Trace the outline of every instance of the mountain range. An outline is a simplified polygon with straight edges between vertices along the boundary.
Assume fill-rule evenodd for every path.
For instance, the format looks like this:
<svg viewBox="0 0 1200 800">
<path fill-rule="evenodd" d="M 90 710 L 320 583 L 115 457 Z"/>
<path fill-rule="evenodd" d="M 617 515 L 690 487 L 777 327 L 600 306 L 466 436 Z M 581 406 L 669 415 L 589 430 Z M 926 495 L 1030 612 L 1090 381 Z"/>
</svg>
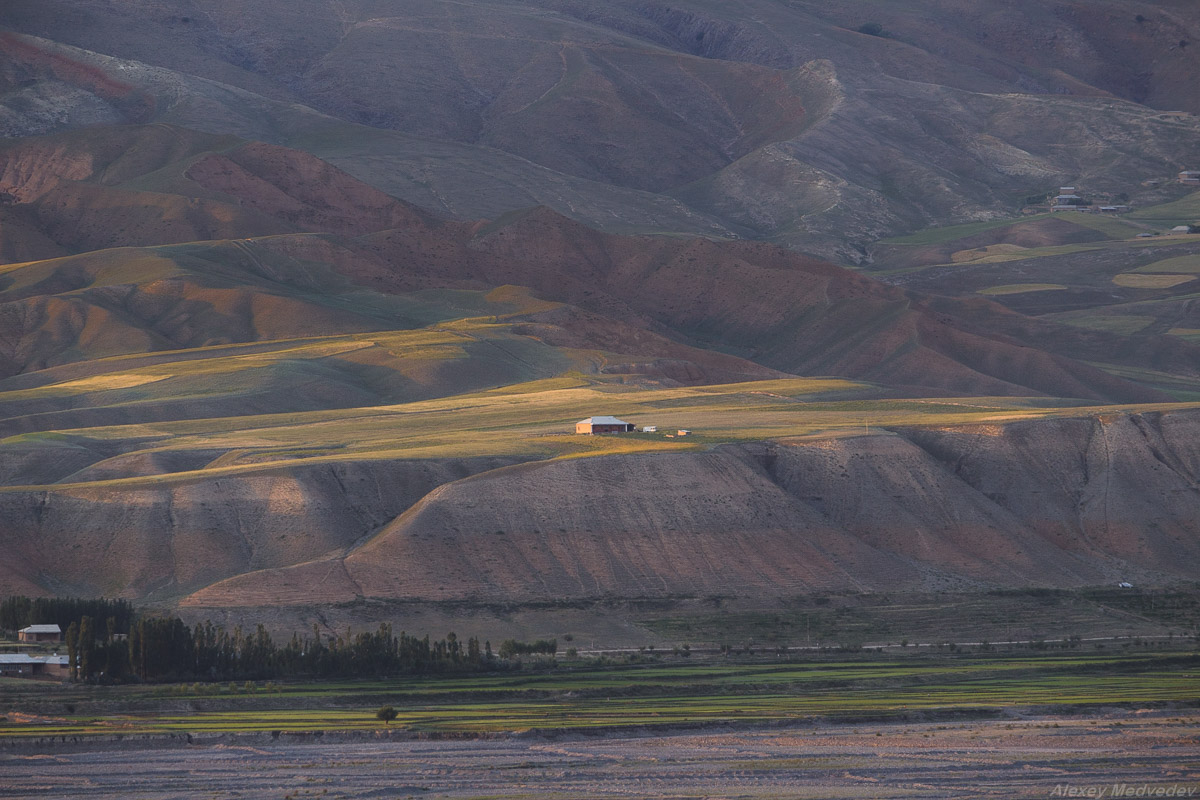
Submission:
<svg viewBox="0 0 1200 800">
<path fill-rule="evenodd" d="M 1174 229 L 1200 218 L 1200 194 L 1174 176 L 1200 164 L 1200 100 L 1192 89 L 1200 14 L 1189 2 L 747 2 L 383 2 L 13 0 L 0 10 L 0 487 L 0 592 L 118 595 L 204 611 L 372 602 L 545 604 L 617 597 L 782 596 L 829 590 L 903 591 L 1186 580 L 1197 560 L 1200 328 L 1194 291 L 1200 245 Z M 1070 183 L 1134 207 L 1127 216 L 1040 212 L 1043 198 Z M 663 432 L 575 438 L 575 419 L 613 412 Z"/>
</svg>

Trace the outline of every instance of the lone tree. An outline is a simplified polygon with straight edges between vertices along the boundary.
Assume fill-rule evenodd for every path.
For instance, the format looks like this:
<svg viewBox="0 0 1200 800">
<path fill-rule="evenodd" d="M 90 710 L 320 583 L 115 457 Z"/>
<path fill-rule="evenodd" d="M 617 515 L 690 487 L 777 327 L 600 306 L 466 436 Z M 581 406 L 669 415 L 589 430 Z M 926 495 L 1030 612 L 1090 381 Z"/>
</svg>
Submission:
<svg viewBox="0 0 1200 800">
<path fill-rule="evenodd" d="M 376 712 L 376 718 L 385 722 L 385 726 L 387 725 L 398 716 L 397 710 L 391 706 L 385 706 L 380 708 Z"/>
</svg>

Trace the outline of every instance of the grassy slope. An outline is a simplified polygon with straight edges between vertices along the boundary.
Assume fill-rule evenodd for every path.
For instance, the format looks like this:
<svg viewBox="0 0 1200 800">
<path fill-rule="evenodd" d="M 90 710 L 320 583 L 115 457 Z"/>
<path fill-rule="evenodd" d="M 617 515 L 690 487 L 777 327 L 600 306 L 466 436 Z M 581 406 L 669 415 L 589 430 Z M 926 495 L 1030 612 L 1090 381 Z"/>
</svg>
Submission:
<svg viewBox="0 0 1200 800">
<path fill-rule="evenodd" d="M 804 436 L 851 436 L 889 426 L 948 425 L 1192 407 L 1186 404 L 1086 407 L 1066 405 L 1054 401 L 999 398 L 885 400 L 837 399 L 872 393 L 867 385 L 835 379 L 793 379 L 712 386 L 652 389 L 578 375 L 398 405 L 127 425 L 12 436 L 0 443 L 0 451 L 66 434 L 77 444 L 163 451 L 213 450 L 227 453 L 203 470 L 102 481 L 92 484 L 128 487 L 261 471 L 296 463 L 340 462 L 364 459 L 413 459 L 495 455 L 551 458 L 637 452 L 701 449 L 724 443 Z M 595 414 L 612 414 L 640 425 L 659 425 L 659 433 L 604 437 L 575 436 L 574 421 Z M 694 431 L 690 437 L 669 437 L 680 427 Z M 134 371 L 125 380 L 138 380 Z"/>
<path fill-rule="evenodd" d="M 1196 192 L 1173 202 L 1136 210 L 1129 215 L 1137 219 L 1173 227 L 1177 225 L 1195 224 L 1200 218 L 1200 192 Z"/>
</svg>

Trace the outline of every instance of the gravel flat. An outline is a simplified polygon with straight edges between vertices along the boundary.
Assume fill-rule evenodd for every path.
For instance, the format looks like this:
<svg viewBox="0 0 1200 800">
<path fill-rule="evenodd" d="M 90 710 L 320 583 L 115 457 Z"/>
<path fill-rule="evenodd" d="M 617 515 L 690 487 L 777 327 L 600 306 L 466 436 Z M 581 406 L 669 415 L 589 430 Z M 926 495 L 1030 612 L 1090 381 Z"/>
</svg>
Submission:
<svg viewBox="0 0 1200 800">
<path fill-rule="evenodd" d="M 217 744 L 158 749 L 48 750 L 0 756 L 0 797 L 84 799 L 249 798 L 876 798 L 997 798 L 1066 796 L 1068 787 L 1096 787 L 1115 797 L 1114 787 L 1162 789 L 1171 797 L 1200 797 L 1200 715 L 1190 711 L 994 721 L 837 725 L 769 730 L 692 732 L 665 735 L 551 739 L 527 737 L 475 740 L 360 741 L 336 744 Z"/>
</svg>

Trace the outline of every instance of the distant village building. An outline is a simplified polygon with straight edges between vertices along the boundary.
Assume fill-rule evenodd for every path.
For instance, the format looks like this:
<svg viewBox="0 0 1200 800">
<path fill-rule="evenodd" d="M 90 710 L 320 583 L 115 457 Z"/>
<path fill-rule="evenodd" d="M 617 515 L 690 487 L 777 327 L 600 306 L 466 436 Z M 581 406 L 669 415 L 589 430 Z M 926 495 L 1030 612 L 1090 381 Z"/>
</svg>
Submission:
<svg viewBox="0 0 1200 800">
<path fill-rule="evenodd" d="M 1178 179 L 1180 183 L 1194 185 L 1200 185 L 1200 171 L 1181 171 L 1179 174 Z"/>
<path fill-rule="evenodd" d="M 22 642 L 61 642 L 62 632 L 60 628 L 57 624 L 39 624 L 37 625 L 32 625 L 22 629 L 18 633 L 18 639 Z"/>
<path fill-rule="evenodd" d="M 623 421 L 611 416 L 595 416 L 576 422 L 576 434 L 606 434 L 631 432 L 635 430 L 634 424 Z"/>
<path fill-rule="evenodd" d="M 1086 209 L 1089 204 L 1078 192 L 1077 186 L 1059 186 L 1058 195 L 1053 198 L 1050 209 L 1052 211 L 1081 211 Z"/>
<path fill-rule="evenodd" d="M 1189 233 L 1192 227 L 1188 225 L 1182 225 L 1180 226 L 1176 226 L 1171 229 L 1171 232 L 1176 233 Z"/>
<path fill-rule="evenodd" d="M 25 678 L 65 679 L 69 676 L 69 665 L 67 656 L 32 656 L 28 654 L 0 654 L 0 676 Z"/>
<path fill-rule="evenodd" d="M 1084 200 L 1080 195 L 1073 193 L 1073 187 L 1063 187 L 1062 191 L 1059 195 L 1055 197 L 1051 209 L 1052 211 L 1071 210 L 1080 210 L 1085 204 Z M 1071 194 L 1064 191 L 1063 190 L 1071 190 Z"/>
<path fill-rule="evenodd" d="M 1130 208 L 1128 205 L 1106 205 L 1104 206 L 1100 206 L 1098 210 L 1102 213 L 1116 213 L 1116 214 L 1129 212 Z"/>
</svg>

